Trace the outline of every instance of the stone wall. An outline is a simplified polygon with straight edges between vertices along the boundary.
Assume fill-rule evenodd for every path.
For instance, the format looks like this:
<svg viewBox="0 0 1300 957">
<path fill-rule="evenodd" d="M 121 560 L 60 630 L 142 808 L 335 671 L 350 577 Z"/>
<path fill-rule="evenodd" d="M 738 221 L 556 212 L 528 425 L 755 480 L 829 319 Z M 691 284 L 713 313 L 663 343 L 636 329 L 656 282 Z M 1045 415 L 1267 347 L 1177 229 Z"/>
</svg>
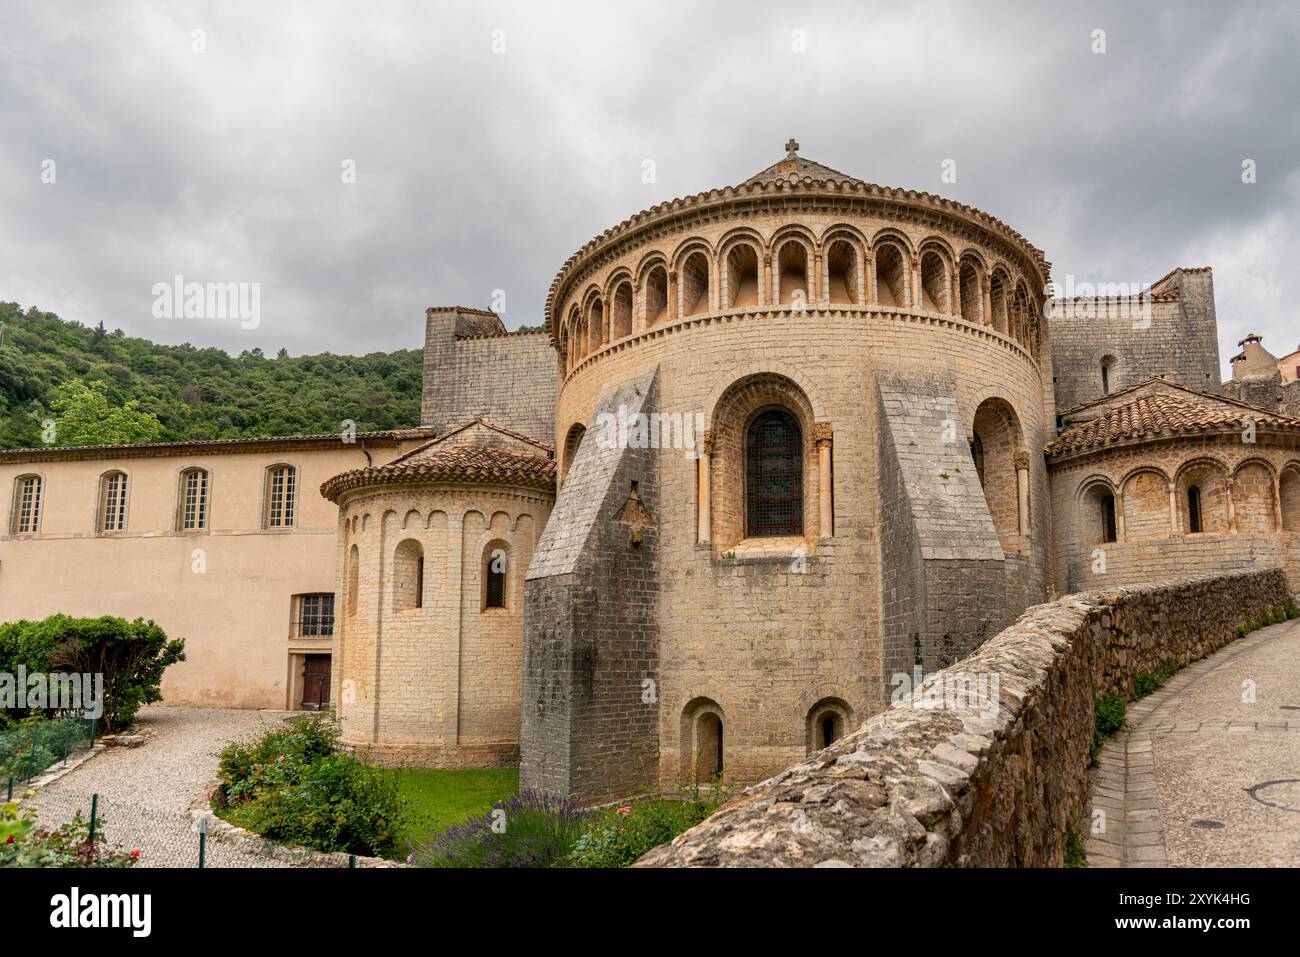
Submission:
<svg viewBox="0 0 1300 957">
<path fill-rule="evenodd" d="M 552 441 L 557 375 L 556 356 L 544 332 L 506 333 L 499 317 L 492 313 L 456 308 L 427 310 L 421 423 L 441 432 L 478 416 L 547 444 Z"/>
<path fill-rule="evenodd" d="M 658 719 L 659 643 L 657 615 L 659 498 L 651 449 L 603 445 L 593 417 L 559 494 L 552 520 L 546 525 L 527 576 L 524 615 L 523 693 L 520 786 L 596 803 L 647 790 L 653 784 L 659 762 Z M 655 368 L 602 393 L 598 409 L 626 408 L 630 416 L 656 411 L 657 380 Z"/>
<path fill-rule="evenodd" d="M 853 734 L 741 794 L 700 825 L 643 857 L 637 866 L 868 866 L 1060 866 L 1063 859 L 1066 828 L 1085 808 L 1095 695 L 1112 690 L 1131 695 L 1134 674 L 1173 658 L 1186 665 L 1234 639 L 1236 628 L 1286 600 L 1287 582 L 1280 569 L 1174 581 L 1156 585 L 1074 595 L 1035 608 L 958 664 L 928 677 L 906 705 L 872 717 Z M 964 701 L 953 699 L 961 679 L 969 693 Z"/>
<path fill-rule="evenodd" d="M 1177 298 L 1153 301 L 1150 316 L 1097 308 L 1095 301 L 1074 300 L 1058 304 L 1049 320 L 1057 409 L 1067 409 L 1103 397 L 1102 364 L 1108 357 L 1113 360 L 1109 374 L 1109 390 L 1113 393 L 1159 374 L 1189 387 L 1216 393 L 1220 388 L 1220 367 L 1212 276 L 1209 269 L 1179 269 L 1152 289 L 1168 294 L 1176 289 Z M 1131 283 L 1132 277 L 1118 277 Z"/>
</svg>

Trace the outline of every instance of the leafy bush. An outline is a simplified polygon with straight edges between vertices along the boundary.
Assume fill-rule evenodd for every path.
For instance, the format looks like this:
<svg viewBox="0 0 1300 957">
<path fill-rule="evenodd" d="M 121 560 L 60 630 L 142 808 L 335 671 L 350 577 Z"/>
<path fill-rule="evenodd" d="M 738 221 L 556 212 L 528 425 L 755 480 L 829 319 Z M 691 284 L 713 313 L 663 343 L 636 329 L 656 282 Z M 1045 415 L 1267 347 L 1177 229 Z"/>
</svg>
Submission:
<svg viewBox="0 0 1300 957">
<path fill-rule="evenodd" d="M 669 842 L 685 831 L 706 819 L 722 803 L 717 791 L 706 799 L 699 794 L 689 801 L 660 799 L 638 802 L 619 808 L 606 817 L 602 823 L 592 827 L 577 840 L 568 863 L 577 867 L 627 867 L 653 848 Z"/>
<path fill-rule="evenodd" d="M 220 790 L 217 811 L 225 820 L 282 843 L 357 854 L 391 856 L 397 849 L 402 812 L 396 777 L 383 769 L 366 765 L 349 756 L 336 753 L 338 726 L 324 715 L 296 719 L 285 727 L 270 730 L 252 743 L 232 743 L 219 753 Z"/>
<path fill-rule="evenodd" d="M 1095 699 L 1095 729 L 1090 751 L 1092 764 L 1095 764 L 1104 742 L 1124 727 L 1126 718 L 1126 704 L 1123 696 L 1119 692 L 1113 691 L 1103 695 L 1098 695 Z"/>
<path fill-rule="evenodd" d="M 533 791 L 525 790 L 508 802 L 497 802 L 491 809 L 437 835 L 426 842 L 414 842 L 411 847 L 410 862 L 422 867 L 443 868 L 475 867 L 492 868 L 526 868 L 559 866 L 565 863 L 592 818 L 591 814 L 572 802 Z"/>
<path fill-rule="evenodd" d="M 1169 658 L 1154 672 L 1141 671 L 1134 674 L 1134 699 L 1141 698 L 1152 693 L 1167 682 L 1177 671 L 1180 663 L 1174 658 Z"/>
<path fill-rule="evenodd" d="M 12 802 L 0 807 L 0 867 L 109 868 L 125 868 L 133 866 L 141 856 L 138 848 L 127 852 L 121 844 L 109 845 L 103 835 L 102 818 L 98 821 L 94 842 L 90 840 L 89 825 L 80 812 L 69 822 L 53 830 L 37 828 L 32 818 Z"/>
<path fill-rule="evenodd" d="M 1086 857 L 1086 848 L 1079 819 L 1067 822 L 1063 866 L 1067 868 L 1081 868 L 1087 866 Z"/>
<path fill-rule="evenodd" d="M 143 705 L 161 700 L 160 684 L 165 669 L 174 663 L 185 660 L 183 639 L 171 639 L 153 622 L 140 619 L 131 622 L 108 615 L 92 619 L 56 614 L 40 621 L 21 621 L 0 625 L 0 673 L 16 674 L 20 665 L 31 672 L 91 674 L 103 674 L 104 711 L 103 718 L 108 731 L 127 727 Z"/>
<path fill-rule="evenodd" d="M 1300 617 L 1300 610 L 1293 598 L 1288 597 L 1283 607 L 1285 615 L 1287 620 L 1292 620 Z"/>
<path fill-rule="evenodd" d="M 0 780 L 13 775 L 22 781 L 34 777 L 71 754 L 89 746 L 89 724 L 82 719 L 66 718 L 46 719 L 34 715 L 9 731 L 0 732 Z"/>
</svg>

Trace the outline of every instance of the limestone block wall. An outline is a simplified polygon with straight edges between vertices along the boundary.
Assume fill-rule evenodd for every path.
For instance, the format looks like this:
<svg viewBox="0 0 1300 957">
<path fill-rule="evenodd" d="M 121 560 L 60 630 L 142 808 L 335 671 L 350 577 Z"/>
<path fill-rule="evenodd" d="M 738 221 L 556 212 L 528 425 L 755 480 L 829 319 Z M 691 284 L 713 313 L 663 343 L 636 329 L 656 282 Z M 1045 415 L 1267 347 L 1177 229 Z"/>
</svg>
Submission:
<svg viewBox="0 0 1300 957">
<path fill-rule="evenodd" d="M 549 496 L 534 492 L 487 487 L 384 487 L 347 494 L 340 502 L 339 577 L 332 694 L 341 721 L 343 741 L 375 762 L 437 767 L 492 766 L 512 763 L 518 758 L 524 590 L 524 574 L 551 507 Z M 485 608 L 486 563 L 499 551 L 504 557 L 506 595 L 505 608 Z"/>
<path fill-rule="evenodd" d="M 1094 728 L 1094 696 L 1112 690 L 1131 695 L 1134 673 L 1155 668 L 1171 657 L 1186 665 L 1234 639 L 1236 628 L 1285 602 L 1288 592 L 1285 576 L 1278 569 L 1177 580 L 1161 584 L 1073 595 L 1035 608 L 962 661 L 929 677 L 907 705 L 870 718 L 854 733 L 741 794 L 700 825 L 643 857 L 637 866 L 681 866 L 1042 867 L 1062 864 L 1067 824 L 1080 821 L 1087 799 L 1086 771 Z M 978 689 L 981 675 L 984 691 L 962 699 L 953 691 L 960 684 Z"/>
<path fill-rule="evenodd" d="M 1300 584 L 1289 556 L 1288 537 L 1300 530 L 1300 491 L 1300 450 L 1291 436 L 1259 434 L 1255 443 L 1243 442 L 1239 432 L 1153 441 L 1102 449 L 1093 454 L 1052 463 L 1052 498 L 1057 557 L 1057 573 L 1062 591 L 1075 591 L 1231 570 L 1287 568 L 1297 588 Z M 1102 496 L 1115 496 L 1118 540 L 1106 543 L 1102 519 Z M 1192 532 L 1188 508 L 1188 489 L 1194 483 L 1201 490 L 1201 533 Z"/>
<path fill-rule="evenodd" d="M 658 554 L 660 498 L 650 449 L 600 443 L 594 421 L 579 448 L 557 499 L 552 522 L 547 525 L 527 575 L 520 786 L 594 803 L 643 792 L 653 786 L 660 758 L 657 719 L 659 696 Z M 656 410 L 657 382 L 653 369 L 605 391 L 600 406 L 626 409 L 633 415 Z"/>
<path fill-rule="evenodd" d="M 491 313 L 456 308 L 427 310 L 421 423 L 439 432 L 478 417 L 549 444 L 554 427 L 554 410 L 557 385 L 556 358 L 544 332 L 506 333 L 499 317 Z"/>
<path fill-rule="evenodd" d="M 1189 387 L 1215 393 L 1220 387 L 1220 367 L 1212 274 L 1208 268 L 1176 271 L 1152 289 L 1176 290 L 1177 299 L 1155 299 L 1149 315 L 1137 315 L 1114 308 L 1107 311 L 1090 302 L 1059 302 L 1048 320 L 1050 334 L 1057 408 L 1063 410 L 1103 397 L 1102 363 L 1110 359 L 1109 384 L 1112 393 L 1160 374 Z M 1113 281 L 1135 282 L 1134 277 L 1122 277 Z"/>
</svg>

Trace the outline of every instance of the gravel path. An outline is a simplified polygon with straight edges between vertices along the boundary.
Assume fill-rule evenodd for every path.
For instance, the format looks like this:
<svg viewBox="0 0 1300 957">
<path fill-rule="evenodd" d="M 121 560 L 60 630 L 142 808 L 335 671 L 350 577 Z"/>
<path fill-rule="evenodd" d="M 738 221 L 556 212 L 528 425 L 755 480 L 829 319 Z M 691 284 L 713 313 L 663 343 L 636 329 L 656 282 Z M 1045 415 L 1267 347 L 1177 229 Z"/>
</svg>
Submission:
<svg viewBox="0 0 1300 957">
<path fill-rule="evenodd" d="M 217 770 L 216 753 L 229 741 L 250 738 L 284 721 L 288 712 L 155 706 L 142 709 L 134 724 L 149 737 L 137 748 L 114 747 L 108 749 L 37 792 L 26 804 L 35 810 L 40 821 L 50 826 L 70 819 L 77 809 L 88 815 L 92 794 L 99 794 L 99 812 L 108 841 L 141 850 L 141 866 L 196 866 L 199 836 L 193 831 L 189 809 L 204 793 Z M 207 842 L 207 866 L 260 867 L 288 865 L 248 854 L 216 841 Z"/>
</svg>

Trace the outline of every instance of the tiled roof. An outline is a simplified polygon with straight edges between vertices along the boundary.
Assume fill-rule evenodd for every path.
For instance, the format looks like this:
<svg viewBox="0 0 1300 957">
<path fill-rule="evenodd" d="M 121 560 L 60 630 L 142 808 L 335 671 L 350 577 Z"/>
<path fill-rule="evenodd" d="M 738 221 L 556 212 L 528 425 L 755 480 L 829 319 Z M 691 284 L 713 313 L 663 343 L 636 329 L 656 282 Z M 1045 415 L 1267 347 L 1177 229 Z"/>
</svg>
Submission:
<svg viewBox="0 0 1300 957">
<path fill-rule="evenodd" d="M 499 485 L 554 492 L 556 464 L 554 460 L 543 456 L 491 447 L 465 444 L 440 445 L 433 443 L 379 468 L 353 470 L 339 474 L 321 485 L 321 494 L 330 501 L 336 501 L 343 492 L 357 488 L 416 482 L 433 482 Z"/>
<path fill-rule="evenodd" d="M 601 247 L 638 229 L 693 209 L 739 201 L 770 198 L 786 194 L 842 195 L 891 202 L 963 216 L 1007 240 L 1037 266 L 1045 283 L 1050 273 L 1050 265 L 1043 252 L 1004 222 L 977 208 L 927 192 L 876 185 L 803 158 L 789 156 L 737 185 L 714 189 L 663 202 L 635 214 L 591 239 L 565 261 L 550 285 L 544 309 L 544 323 L 554 345 L 558 345 L 554 312 L 563 286 L 582 261 Z"/>
<path fill-rule="evenodd" d="M 1068 427 L 1046 449 L 1048 456 L 1056 457 L 1097 448 L 1113 443 L 1148 437 L 1184 435 L 1225 430 L 1239 430 L 1248 419 L 1257 426 L 1300 431 L 1300 419 L 1280 415 L 1243 403 L 1179 387 L 1177 391 L 1161 389 L 1139 395 L 1131 401 L 1111 409 L 1091 420 Z"/>
<path fill-rule="evenodd" d="M 278 449 L 319 448 L 346 445 L 342 433 L 319 433 L 287 436 L 263 436 L 112 445 L 56 446 L 0 450 L 0 462 L 163 456 L 192 453 L 213 454 Z M 363 443 L 393 445 L 405 440 L 429 438 L 434 434 L 430 428 L 416 428 L 357 432 L 354 437 L 356 445 Z"/>
</svg>

